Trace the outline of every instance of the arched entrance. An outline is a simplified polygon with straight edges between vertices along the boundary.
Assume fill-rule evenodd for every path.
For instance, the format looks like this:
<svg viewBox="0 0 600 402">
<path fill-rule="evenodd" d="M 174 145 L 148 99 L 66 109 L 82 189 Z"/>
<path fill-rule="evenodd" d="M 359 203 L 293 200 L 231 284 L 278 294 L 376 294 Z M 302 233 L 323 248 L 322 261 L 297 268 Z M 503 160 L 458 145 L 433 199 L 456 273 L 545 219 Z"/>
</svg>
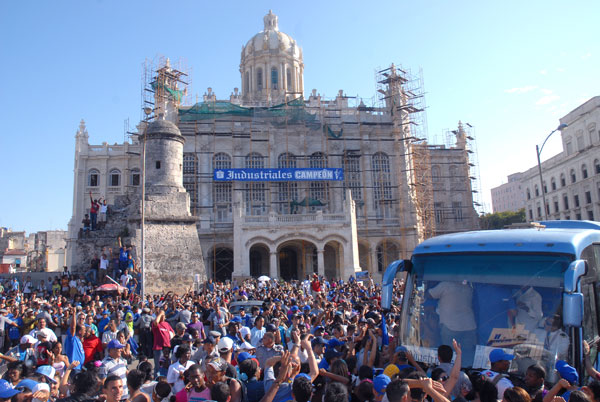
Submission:
<svg viewBox="0 0 600 402">
<path fill-rule="evenodd" d="M 379 272 L 384 272 L 388 265 L 394 261 L 398 260 L 400 256 L 400 251 L 398 246 L 392 241 L 385 239 L 377 246 L 376 252 L 377 256 L 377 267 Z"/>
<path fill-rule="evenodd" d="M 307 275 L 309 275 L 316 271 L 317 267 L 316 250 L 316 246 L 310 242 L 302 240 L 287 241 L 278 248 L 279 274 L 279 278 L 286 280 L 295 280 L 302 279 Z"/>
<path fill-rule="evenodd" d="M 327 279 L 331 279 L 336 280 L 340 279 L 341 275 L 340 274 L 342 247 L 340 243 L 333 241 L 326 243 L 324 250 L 324 274 Z"/>
<path fill-rule="evenodd" d="M 358 244 L 359 254 L 359 263 L 362 270 L 372 272 L 371 260 L 370 249 L 369 251 L 369 246 L 361 243 Z"/>
<path fill-rule="evenodd" d="M 212 277 L 215 281 L 224 282 L 227 280 L 231 280 L 234 265 L 233 258 L 233 250 L 224 247 L 214 248 L 209 257 L 210 264 L 209 267 L 209 277 Z"/>
<path fill-rule="evenodd" d="M 280 278 L 286 280 L 298 279 L 298 255 L 297 251 L 294 247 L 288 246 L 280 249 L 279 254 L 279 264 Z"/>
<path fill-rule="evenodd" d="M 251 246 L 249 256 L 250 276 L 257 278 L 262 275 L 269 275 L 270 267 L 269 254 L 269 250 L 267 246 L 262 244 Z"/>
</svg>

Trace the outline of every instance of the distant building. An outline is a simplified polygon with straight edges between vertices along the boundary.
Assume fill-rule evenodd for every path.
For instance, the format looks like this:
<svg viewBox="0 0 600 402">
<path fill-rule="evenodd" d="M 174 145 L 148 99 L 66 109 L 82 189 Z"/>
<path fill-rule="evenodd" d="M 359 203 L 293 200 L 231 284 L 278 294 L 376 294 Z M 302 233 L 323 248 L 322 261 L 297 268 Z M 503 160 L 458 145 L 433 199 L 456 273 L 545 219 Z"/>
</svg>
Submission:
<svg viewBox="0 0 600 402">
<path fill-rule="evenodd" d="M 28 263 L 30 271 L 45 272 L 55 272 L 62 271 L 66 263 L 66 242 L 67 232 L 60 230 L 55 230 L 51 231 L 42 231 L 35 233 L 29 235 L 28 250 Z"/>
<path fill-rule="evenodd" d="M 67 232 L 59 230 L 47 231 L 42 231 L 26 235 L 25 231 L 14 232 L 6 228 L 0 228 L 0 263 L 4 265 L 8 265 L 13 268 L 26 268 L 30 271 L 37 271 L 41 272 L 48 271 L 62 271 L 66 258 L 66 238 Z"/>
<path fill-rule="evenodd" d="M 497 187 L 491 189 L 492 207 L 494 213 L 511 211 L 516 212 L 525 207 L 525 196 L 522 188 L 521 181 L 524 173 L 518 172 L 520 173 L 515 173 L 508 176 L 508 182 Z"/>
<path fill-rule="evenodd" d="M 569 125 L 561 132 L 563 151 L 542 163 L 543 179 L 543 185 L 541 185 L 537 166 L 531 168 L 522 174 L 521 182 L 525 196 L 527 221 L 544 220 L 542 196 L 543 190 L 546 197 L 546 208 L 549 219 L 574 220 L 600 220 L 600 96 L 596 96 L 581 105 L 560 119 L 560 123 Z"/>
</svg>

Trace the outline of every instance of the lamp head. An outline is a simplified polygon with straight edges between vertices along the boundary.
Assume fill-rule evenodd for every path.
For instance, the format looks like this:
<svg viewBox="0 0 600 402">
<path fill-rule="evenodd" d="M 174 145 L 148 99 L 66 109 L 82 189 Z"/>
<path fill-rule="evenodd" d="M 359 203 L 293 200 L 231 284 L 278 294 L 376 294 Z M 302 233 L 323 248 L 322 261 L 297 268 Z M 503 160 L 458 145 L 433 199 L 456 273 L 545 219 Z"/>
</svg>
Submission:
<svg viewBox="0 0 600 402">
<path fill-rule="evenodd" d="M 556 130 L 560 131 L 568 127 L 568 124 L 564 123 L 563 123 L 559 125 Z"/>
</svg>

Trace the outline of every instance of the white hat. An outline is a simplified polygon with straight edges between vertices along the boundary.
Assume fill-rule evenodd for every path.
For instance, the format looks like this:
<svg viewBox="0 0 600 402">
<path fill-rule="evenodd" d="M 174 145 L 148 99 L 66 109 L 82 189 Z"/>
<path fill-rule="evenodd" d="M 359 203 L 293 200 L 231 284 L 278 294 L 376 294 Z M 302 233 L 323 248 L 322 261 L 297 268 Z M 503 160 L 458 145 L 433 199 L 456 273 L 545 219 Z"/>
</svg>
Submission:
<svg viewBox="0 0 600 402">
<path fill-rule="evenodd" d="M 37 339 L 29 335 L 23 335 L 20 340 L 20 344 L 25 344 L 30 343 L 28 344 L 33 344 L 37 343 Z"/>
<path fill-rule="evenodd" d="M 249 328 L 245 326 L 242 326 L 239 331 L 243 338 L 244 338 L 252 333 L 251 332 Z"/>
<path fill-rule="evenodd" d="M 219 340 L 218 344 L 218 348 L 219 352 L 226 352 L 232 349 L 233 345 L 233 341 L 232 339 L 227 337 L 224 337 Z"/>
</svg>

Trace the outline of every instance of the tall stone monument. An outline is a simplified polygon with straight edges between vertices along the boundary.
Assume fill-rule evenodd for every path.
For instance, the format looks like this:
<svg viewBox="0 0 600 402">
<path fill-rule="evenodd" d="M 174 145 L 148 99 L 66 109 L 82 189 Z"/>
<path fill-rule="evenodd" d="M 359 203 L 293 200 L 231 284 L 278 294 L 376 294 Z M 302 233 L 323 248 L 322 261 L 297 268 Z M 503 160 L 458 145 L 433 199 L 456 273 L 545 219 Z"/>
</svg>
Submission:
<svg viewBox="0 0 600 402">
<path fill-rule="evenodd" d="M 195 278 L 204 283 L 206 279 L 206 272 L 196 225 L 197 218 L 190 214 L 190 202 L 189 195 L 183 186 L 183 150 L 184 138 L 175 124 L 166 120 L 156 120 L 149 124 L 145 133 L 145 142 L 146 146 L 145 157 L 146 174 L 145 179 L 145 225 L 144 229 L 145 255 L 145 293 L 155 293 L 171 291 L 181 294 L 193 287 Z"/>
</svg>

